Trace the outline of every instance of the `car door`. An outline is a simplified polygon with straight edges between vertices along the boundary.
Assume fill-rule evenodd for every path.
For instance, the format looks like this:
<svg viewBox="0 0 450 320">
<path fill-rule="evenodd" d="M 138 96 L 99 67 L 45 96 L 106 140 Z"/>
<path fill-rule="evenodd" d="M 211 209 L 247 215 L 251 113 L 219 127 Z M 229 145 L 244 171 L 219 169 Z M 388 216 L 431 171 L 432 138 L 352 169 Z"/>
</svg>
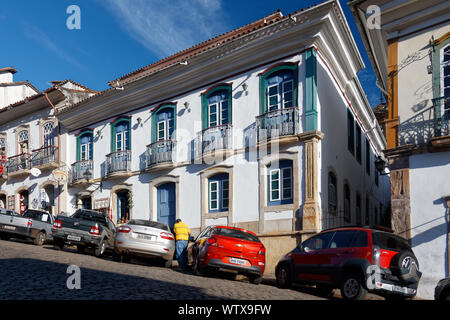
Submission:
<svg viewBox="0 0 450 320">
<path fill-rule="evenodd" d="M 350 259 L 360 257 L 363 253 L 363 247 L 367 246 L 367 234 L 363 230 L 342 230 L 336 231 L 329 244 L 329 248 L 325 249 L 321 255 L 322 261 L 320 268 L 320 272 L 327 281 L 332 281 L 332 279 L 337 279 L 340 268 L 344 262 Z"/>
<path fill-rule="evenodd" d="M 321 281 L 323 280 L 319 270 L 319 268 L 321 261 L 321 252 L 328 247 L 328 245 L 334 233 L 335 232 L 326 232 L 315 236 L 307 240 L 300 245 L 298 250 L 294 250 L 292 258 L 294 263 L 294 270 L 296 280 L 317 281 Z"/>
<path fill-rule="evenodd" d="M 202 260 L 204 255 L 204 250 L 202 250 L 205 246 L 205 242 L 208 238 L 211 233 L 213 227 L 209 226 L 208 226 L 198 235 L 195 241 L 194 247 L 193 250 L 193 255 L 194 259 L 198 257 Z"/>
</svg>

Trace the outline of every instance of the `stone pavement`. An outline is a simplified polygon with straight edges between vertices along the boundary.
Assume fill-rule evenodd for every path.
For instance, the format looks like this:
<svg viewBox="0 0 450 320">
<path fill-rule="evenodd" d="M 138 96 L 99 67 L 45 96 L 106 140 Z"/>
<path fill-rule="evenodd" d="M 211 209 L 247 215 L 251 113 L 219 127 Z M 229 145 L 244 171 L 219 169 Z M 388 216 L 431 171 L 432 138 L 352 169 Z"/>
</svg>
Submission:
<svg viewBox="0 0 450 320">
<path fill-rule="evenodd" d="M 54 299 L 61 300 L 181 300 L 214 300 L 218 299 L 245 300 L 319 300 L 324 299 L 314 295 L 314 290 L 308 288 L 280 289 L 275 286 L 274 278 L 269 276 L 259 285 L 255 285 L 248 282 L 244 276 L 235 280 L 214 276 L 202 277 L 180 272 L 175 268 L 165 268 L 155 265 L 149 260 L 132 261 L 132 263 L 122 263 L 113 261 L 111 257 L 97 258 L 90 253 L 78 254 L 74 248 L 66 248 L 62 251 L 57 250 L 51 245 L 47 244 L 41 247 L 20 240 L 4 241 L 0 240 L 0 300 Z M 68 289 L 67 282 L 72 273 L 66 273 L 69 265 L 79 266 L 81 273 L 80 289 Z"/>
</svg>

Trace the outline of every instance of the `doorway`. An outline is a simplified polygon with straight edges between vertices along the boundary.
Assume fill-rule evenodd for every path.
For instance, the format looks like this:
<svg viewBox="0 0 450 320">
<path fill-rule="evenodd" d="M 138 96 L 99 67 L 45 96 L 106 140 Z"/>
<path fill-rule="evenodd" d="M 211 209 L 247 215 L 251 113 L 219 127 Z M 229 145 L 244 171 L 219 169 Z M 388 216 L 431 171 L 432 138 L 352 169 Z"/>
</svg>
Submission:
<svg viewBox="0 0 450 320">
<path fill-rule="evenodd" d="M 126 189 L 121 189 L 123 190 L 119 190 L 116 192 L 117 204 L 117 211 L 116 213 L 117 221 L 119 224 L 128 222 L 130 218 L 131 191 L 130 193 L 130 191 Z"/>
<path fill-rule="evenodd" d="M 29 194 L 28 190 L 24 190 L 19 192 L 19 213 L 22 214 L 28 209 L 29 203 Z"/>
<path fill-rule="evenodd" d="M 157 187 L 157 221 L 167 224 L 172 229 L 175 222 L 176 212 L 176 199 L 175 190 L 176 190 L 174 182 L 168 182 Z"/>
</svg>

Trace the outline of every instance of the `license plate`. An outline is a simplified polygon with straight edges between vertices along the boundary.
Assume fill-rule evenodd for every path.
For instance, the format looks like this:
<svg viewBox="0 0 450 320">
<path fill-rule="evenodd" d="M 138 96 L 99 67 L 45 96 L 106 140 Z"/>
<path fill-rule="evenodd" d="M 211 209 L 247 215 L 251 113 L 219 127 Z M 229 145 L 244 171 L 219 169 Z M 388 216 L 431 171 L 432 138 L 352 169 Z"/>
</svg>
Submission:
<svg viewBox="0 0 450 320">
<path fill-rule="evenodd" d="M 244 265 L 246 264 L 246 260 L 234 258 L 232 257 L 230 257 L 229 260 L 229 262 L 235 264 Z"/>
<path fill-rule="evenodd" d="M 2 228 L 9 230 L 16 230 L 16 227 L 14 226 L 5 226 Z"/>
<path fill-rule="evenodd" d="M 81 239 L 81 237 L 77 236 L 68 235 L 67 238 L 67 240 L 80 241 Z"/>
<path fill-rule="evenodd" d="M 151 240 L 155 240 L 156 237 L 154 236 L 139 234 L 136 235 L 138 239 Z"/>
</svg>

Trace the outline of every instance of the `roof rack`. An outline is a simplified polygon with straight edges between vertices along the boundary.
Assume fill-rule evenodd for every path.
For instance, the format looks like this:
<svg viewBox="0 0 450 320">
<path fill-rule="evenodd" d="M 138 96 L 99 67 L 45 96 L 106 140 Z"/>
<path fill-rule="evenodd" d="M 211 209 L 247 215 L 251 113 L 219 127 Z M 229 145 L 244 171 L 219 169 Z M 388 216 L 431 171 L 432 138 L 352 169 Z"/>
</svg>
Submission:
<svg viewBox="0 0 450 320">
<path fill-rule="evenodd" d="M 338 229 L 347 228 L 364 228 L 377 230 L 387 232 L 393 233 L 395 232 L 391 229 L 387 227 L 379 225 L 342 225 L 344 226 L 339 226 L 326 229 L 322 230 L 321 232 L 329 231 Z"/>
</svg>

